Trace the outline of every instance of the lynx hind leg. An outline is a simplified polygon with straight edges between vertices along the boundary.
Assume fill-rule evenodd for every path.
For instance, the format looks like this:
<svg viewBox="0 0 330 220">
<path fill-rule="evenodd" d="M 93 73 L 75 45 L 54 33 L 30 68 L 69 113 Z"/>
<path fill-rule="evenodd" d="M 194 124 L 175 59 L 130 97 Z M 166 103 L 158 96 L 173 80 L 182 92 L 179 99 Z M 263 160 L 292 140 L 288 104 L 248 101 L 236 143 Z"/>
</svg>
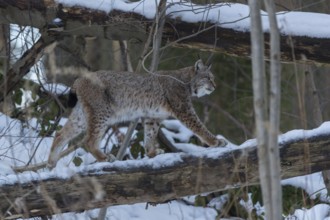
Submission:
<svg viewBox="0 0 330 220">
<path fill-rule="evenodd" d="M 99 148 L 100 143 L 107 129 L 107 125 L 106 125 L 98 120 L 100 119 L 96 117 L 93 117 L 93 118 L 89 120 L 85 138 L 85 144 L 86 150 L 90 152 L 95 158 L 99 162 L 103 161 L 107 161 L 108 159 L 107 155 L 102 152 Z"/>
<path fill-rule="evenodd" d="M 99 149 L 99 145 L 102 138 L 109 125 L 106 123 L 110 120 L 111 112 L 109 100 L 102 85 L 102 82 L 99 82 L 99 79 L 96 75 L 93 80 L 85 78 L 80 78 L 75 81 L 74 86 L 76 93 L 82 105 L 86 118 L 86 134 L 84 140 L 84 145 L 87 151 L 88 151 L 99 161 L 107 161 L 107 156 Z"/>
<path fill-rule="evenodd" d="M 193 109 L 192 105 L 191 107 L 183 110 L 179 111 L 175 114 L 178 119 L 188 128 L 193 131 L 195 135 L 205 143 L 211 147 L 223 147 L 228 143 L 223 139 L 219 139 L 211 133 L 201 121 Z"/>
<path fill-rule="evenodd" d="M 53 168 L 56 164 L 57 162 L 60 158 L 60 154 L 63 150 L 65 146 L 68 142 L 76 137 L 80 134 L 85 131 L 86 127 L 86 121 L 85 116 L 83 113 L 80 103 L 77 103 L 77 104 L 74 108 L 68 120 L 62 129 L 56 133 L 55 138 L 53 142 L 48 160 L 48 167 Z"/>
<path fill-rule="evenodd" d="M 160 124 L 160 120 L 156 119 L 145 119 L 144 122 L 144 143 L 146 152 L 149 157 L 153 157 L 159 154 L 165 153 L 164 152 L 160 147 L 159 142 L 158 144 L 157 138 L 159 130 Z"/>
</svg>

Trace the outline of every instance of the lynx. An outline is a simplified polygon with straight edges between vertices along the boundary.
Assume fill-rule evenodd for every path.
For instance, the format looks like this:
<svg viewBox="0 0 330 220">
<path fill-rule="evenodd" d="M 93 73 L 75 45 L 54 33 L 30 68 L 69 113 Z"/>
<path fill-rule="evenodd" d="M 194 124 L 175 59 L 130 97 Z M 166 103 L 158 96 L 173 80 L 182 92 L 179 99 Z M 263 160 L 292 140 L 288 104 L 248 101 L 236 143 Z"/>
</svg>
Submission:
<svg viewBox="0 0 330 220">
<path fill-rule="evenodd" d="M 107 157 L 99 148 L 100 141 L 109 126 L 120 122 L 129 121 L 139 118 L 164 119 L 171 117 L 175 117 L 191 130 L 205 143 L 210 146 L 226 146 L 226 141 L 222 139 L 217 139 L 204 125 L 200 120 L 194 110 L 191 97 L 200 97 L 212 93 L 215 89 L 214 76 L 210 70 L 211 66 L 205 66 L 200 59 L 193 66 L 171 71 L 159 71 L 154 74 L 148 74 L 144 75 L 127 72 L 99 71 L 88 77 L 82 77 L 77 79 L 73 85 L 72 90 L 77 96 L 78 100 L 67 122 L 61 130 L 56 135 L 51 150 L 48 161 L 49 168 L 55 166 L 64 147 L 70 140 L 85 132 L 83 143 L 87 150 L 99 161 L 106 161 Z M 154 148 L 146 151 L 156 151 Z"/>
</svg>

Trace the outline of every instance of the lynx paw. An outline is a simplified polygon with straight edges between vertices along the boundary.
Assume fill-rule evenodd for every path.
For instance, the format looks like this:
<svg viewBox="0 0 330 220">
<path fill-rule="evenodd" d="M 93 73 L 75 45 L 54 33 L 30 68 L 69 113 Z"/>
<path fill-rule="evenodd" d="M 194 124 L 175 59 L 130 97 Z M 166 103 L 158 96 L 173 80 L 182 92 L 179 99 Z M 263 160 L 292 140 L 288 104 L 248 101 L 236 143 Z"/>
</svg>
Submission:
<svg viewBox="0 0 330 220">
<path fill-rule="evenodd" d="M 153 150 L 148 152 L 147 155 L 148 157 L 152 158 L 160 154 L 164 154 L 166 152 L 162 149 L 158 148 L 154 149 Z"/>
<path fill-rule="evenodd" d="M 59 154 L 57 153 L 59 152 L 51 152 L 48 159 L 46 166 L 49 170 L 51 170 L 56 166 L 57 162 L 60 158 Z"/>
<path fill-rule="evenodd" d="M 215 139 L 211 145 L 208 146 L 212 147 L 225 147 L 228 143 L 225 139 L 221 138 L 217 138 L 219 139 Z"/>
<path fill-rule="evenodd" d="M 115 156 L 112 154 L 108 154 L 107 156 L 107 160 L 106 161 L 111 163 L 117 160 L 116 156 Z"/>
<path fill-rule="evenodd" d="M 218 139 L 218 143 L 217 147 L 224 147 L 229 143 L 224 139 Z"/>
<path fill-rule="evenodd" d="M 56 165 L 56 162 L 48 160 L 46 166 L 46 167 L 48 170 L 52 170 Z"/>
</svg>

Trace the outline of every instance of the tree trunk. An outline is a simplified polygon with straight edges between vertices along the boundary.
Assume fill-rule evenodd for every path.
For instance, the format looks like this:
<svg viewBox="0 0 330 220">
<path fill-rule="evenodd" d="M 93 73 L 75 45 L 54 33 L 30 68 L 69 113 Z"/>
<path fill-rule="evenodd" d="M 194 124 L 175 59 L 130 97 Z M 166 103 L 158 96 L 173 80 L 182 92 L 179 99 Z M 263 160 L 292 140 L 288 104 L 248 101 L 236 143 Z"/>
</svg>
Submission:
<svg viewBox="0 0 330 220">
<path fill-rule="evenodd" d="M 11 49 L 10 38 L 10 25 L 6 24 L 0 24 L 0 66 L 2 66 L 2 72 L 5 74 L 1 75 L 0 73 L 0 77 L 2 76 L 3 80 L 6 81 L 7 75 L 8 70 L 10 66 L 10 53 Z M 9 95 L 2 101 L 0 101 L 0 112 L 2 112 L 7 115 L 12 115 L 15 109 L 15 106 L 11 95 Z M 4 90 L 6 91 L 7 89 L 5 86 Z"/>
</svg>

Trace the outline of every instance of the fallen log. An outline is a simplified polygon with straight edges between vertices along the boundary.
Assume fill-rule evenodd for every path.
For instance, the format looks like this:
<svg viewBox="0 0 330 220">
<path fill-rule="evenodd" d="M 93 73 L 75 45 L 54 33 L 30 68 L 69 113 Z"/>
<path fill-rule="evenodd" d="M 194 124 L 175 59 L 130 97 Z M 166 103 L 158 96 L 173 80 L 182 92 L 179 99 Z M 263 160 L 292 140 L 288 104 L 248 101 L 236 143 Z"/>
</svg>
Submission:
<svg viewBox="0 0 330 220">
<path fill-rule="evenodd" d="M 155 158 L 132 161 L 119 161 L 112 163 L 100 163 L 89 166 L 74 175 L 70 175 L 64 179 L 53 174 L 41 173 L 26 173 L 15 175 L 16 181 L 6 182 L 6 178 L 1 180 L 0 193 L 0 219 L 7 219 L 19 217 L 47 216 L 56 213 L 77 212 L 106 206 L 144 202 L 160 203 L 185 196 L 198 194 L 206 192 L 219 191 L 239 187 L 258 184 L 259 180 L 257 150 L 256 141 L 252 140 L 234 149 L 218 148 L 203 149 L 193 153 L 173 153 L 160 155 Z M 314 135 L 301 135 L 295 138 L 282 138 L 280 142 L 281 170 L 282 179 L 294 177 L 330 169 L 330 133 L 323 129 L 321 133 Z"/>
</svg>

